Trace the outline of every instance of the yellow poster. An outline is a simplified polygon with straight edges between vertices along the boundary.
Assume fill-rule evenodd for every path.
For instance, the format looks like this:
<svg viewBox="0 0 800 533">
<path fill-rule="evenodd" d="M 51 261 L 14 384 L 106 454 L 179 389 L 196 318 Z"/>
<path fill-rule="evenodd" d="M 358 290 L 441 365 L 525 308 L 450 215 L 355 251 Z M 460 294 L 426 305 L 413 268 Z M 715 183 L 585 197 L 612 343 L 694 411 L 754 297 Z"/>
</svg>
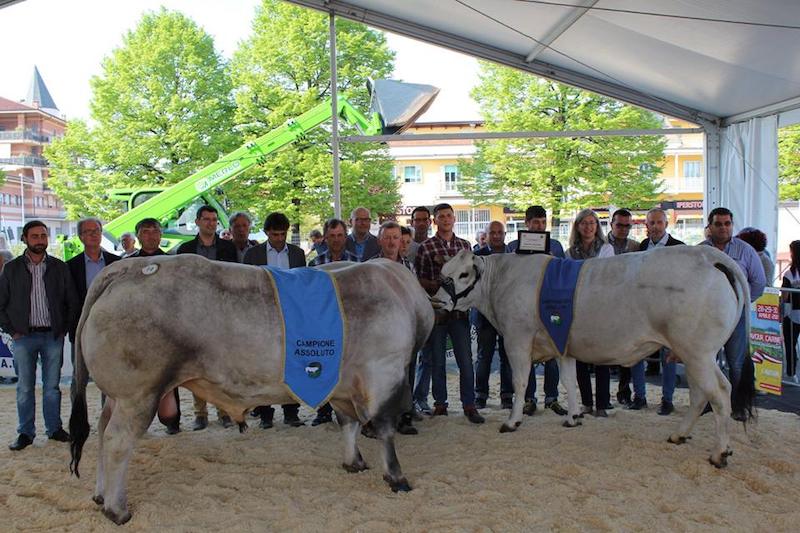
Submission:
<svg viewBox="0 0 800 533">
<path fill-rule="evenodd" d="M 778 288 L 767 287 L 759 299 L 752 304 L 751 311 L 750 347 L 755 370 L 756 389 L 772 394 L 781 395 L 782 385 L 783 338 L 781 332 L 780 303 L 780 292 Z"/>
</svg>

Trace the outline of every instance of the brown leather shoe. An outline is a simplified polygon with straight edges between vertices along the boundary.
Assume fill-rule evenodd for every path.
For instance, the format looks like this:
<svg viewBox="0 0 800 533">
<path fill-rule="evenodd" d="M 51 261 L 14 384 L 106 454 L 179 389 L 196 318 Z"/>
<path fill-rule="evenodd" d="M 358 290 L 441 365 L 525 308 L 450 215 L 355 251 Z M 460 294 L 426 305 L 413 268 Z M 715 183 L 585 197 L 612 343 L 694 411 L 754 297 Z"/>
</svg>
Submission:
<svg viewBox="0 0 800 533">
<path fill-rule="evenodd" d="M 483 424 L 485 421 L 485 417 L 481 416 L 475 407 L 469 407 L 464 409 L 464 413 L 470 422 L 476 424 Z"/>
<path fill-rule="evenodd" d="M 434 408 L 432 416 L 448 416 L 447 405 L 439 404 L 440 405 L 435 405 Z"/>
</svg>

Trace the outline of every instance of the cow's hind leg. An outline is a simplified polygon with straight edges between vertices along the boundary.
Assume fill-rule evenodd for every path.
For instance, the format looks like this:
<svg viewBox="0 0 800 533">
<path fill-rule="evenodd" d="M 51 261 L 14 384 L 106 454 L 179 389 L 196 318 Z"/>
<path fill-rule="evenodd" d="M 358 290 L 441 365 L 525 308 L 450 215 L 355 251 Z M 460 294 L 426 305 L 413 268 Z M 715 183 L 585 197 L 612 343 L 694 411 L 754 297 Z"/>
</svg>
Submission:
<svg viewBox="0 0 800 533">
<path fill-rule="evenodd" d="M 564 356 L 558 358 L 560 374 L 560 378 L 565 387 L 567 392 L 568 408 L 568 414 L 567 418 L 563 423 L 563 427 L 575 427 L 581 425 L 580 414 L 578 410 L 577 389 L 576 359 L 570 357 Z"/>
<path fill-rule="evenodd" d="M 131 515 L 127 507 L 127 479 L 128 463 L 136 440 L 144 433 L 154 417 L 157 409 L 158 395 L 153 395 L 149 398 L 136 400 L 130 399 L 117 401 L 105 432 L 103 445 L 104 477 L 104 494 L 103 513 L 111 520 L 120 526 L 130 519 Z"/>
<path fill-rule="evenodd" d="M 113 399 L 107 397 L 98 422 L 98 442 L 97 463 L 96 482 L 94 494 L 92 499 L 96 504 L 101 505 L 104 503 L 104 479 L 103 442 L 106 428 L 114 408 L 115 403 Z"/>
<path fill-rule="evenodd" d="M 709 461 L 719 468 L 727 466 L 727 458 L 730 454 L 729 446 L 728 421 L 731 412 L 730 397 L 730 385 L 715 362 L 713 356 L 695 358 L 682 358 L 685 365 L 690 388 L 691 404 L 690 410 L 681 422 L 677 434 L 673 434 L 670 438 L 670 442 L 679 443 L 684 442 L 694 424 L 699 417 L 707 401 L 711 404 L 715 421 L 717 440 L 716 445 L 711 454 Z"/>
<path fill-rule="evenodd" d="M 372 422 L 382 446 L 382 455 L 384 470 L 384 479 L 389 485 L 393 492 L 407 492 L 412 489 L 402 472 L 396 453 L 394 441 L 394 437 L 396 425 L 396 416 L 388 416 L 382 415 L 377 417 L 373 418 Z"/>
<path fill-rule="evenodd" d="M 347 471 L 353 473 L 359 472 L 369 469 L 359 450 L 357 444 L 357 437 L 361 428 L 361 424 L 355 419 L 337 410 L 336 415 L 342 430 L 345 445 L 344 450 L 344 460 L 342 467 Z"/>
</svg>

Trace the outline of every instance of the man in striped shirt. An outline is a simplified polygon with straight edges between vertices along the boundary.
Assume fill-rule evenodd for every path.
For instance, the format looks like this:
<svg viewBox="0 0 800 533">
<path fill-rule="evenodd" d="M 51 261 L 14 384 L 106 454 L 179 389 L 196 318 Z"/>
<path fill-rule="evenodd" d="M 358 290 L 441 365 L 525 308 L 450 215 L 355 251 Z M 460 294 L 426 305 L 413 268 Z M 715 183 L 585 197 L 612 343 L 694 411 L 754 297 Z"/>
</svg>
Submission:
<svg viewBox="0 0 800 533">
<path fill-rule="evenodd" d="M 61 396 L 59 384 L 63 359 L 63 339 L 78 317 L 79 310 L 77 294 L 67 264 L 47 254 L 48 228 L 42 221 L 32 220 L 24 226 L 22 236 L 27 248 L 22 255 L 8 263 L 0 276 L 0 328 L 13 338 L 13 352 L 18 374 L 17 390 L 18 438 L 8 447 L 13 451 L 21 450 L 33 443 L 35 435 L 35 385 L 37 361 L 41 359 L 43 390 L 43 413 L 47 435 L 50 440 L 65 442 L 70 440 L 69 434 L 63 429 L 60 412 Z"/>
</svg>

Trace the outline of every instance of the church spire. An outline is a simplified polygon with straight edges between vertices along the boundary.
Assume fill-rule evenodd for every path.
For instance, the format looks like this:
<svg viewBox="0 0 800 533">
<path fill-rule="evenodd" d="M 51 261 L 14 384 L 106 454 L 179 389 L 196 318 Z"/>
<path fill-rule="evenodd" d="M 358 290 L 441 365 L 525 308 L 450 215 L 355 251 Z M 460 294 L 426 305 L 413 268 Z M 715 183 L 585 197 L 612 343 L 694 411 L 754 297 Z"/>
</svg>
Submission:
<svg viewBox="0 0 800 533">
<path fill-rule="evenodd" d="M 47 88 L 47 87 L 36 66 L 34 68 L 33 77 L 31 83 L 25 102 L 28 106 L 47 109 L 58 110 L 58 109 Z"/>
</svg>

